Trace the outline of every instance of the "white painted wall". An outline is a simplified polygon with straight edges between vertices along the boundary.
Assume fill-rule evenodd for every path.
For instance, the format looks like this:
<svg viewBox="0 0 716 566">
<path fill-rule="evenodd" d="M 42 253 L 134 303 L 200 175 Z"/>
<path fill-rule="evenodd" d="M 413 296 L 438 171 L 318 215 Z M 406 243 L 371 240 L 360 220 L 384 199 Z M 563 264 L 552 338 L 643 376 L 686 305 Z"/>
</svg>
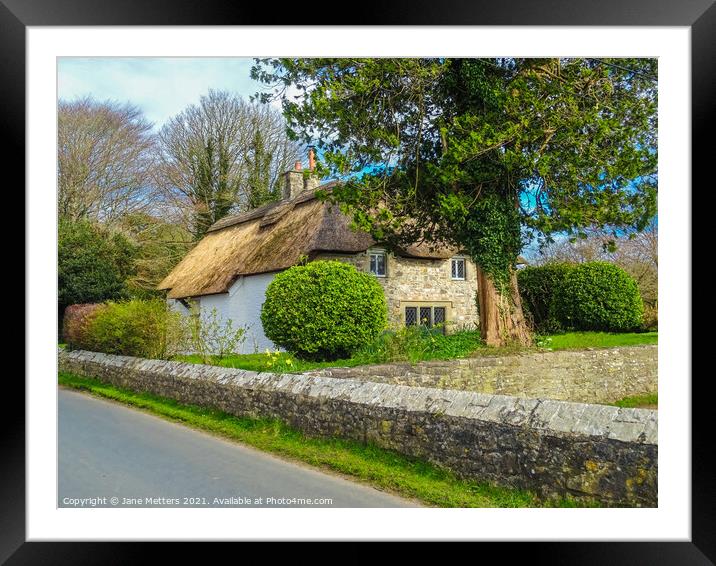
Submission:
<svg viewBox="0 0 716 566">
<path fill-rule="evenodd" d="M 276 273 L 267 273 L 248 276 L 238 278 L 227 293 L 203 296 L 198 298 L 202 313 L 208 313 L 215 307 L 219 315 L 223 320 L 232 319 L 233 327 L 248 326 L 247 338 L 241 347 L 240 353 L 264 352 L 267 348 L 273 350 L 277 348 L 264 334 L 260 318 L 261 307 L 265 299 L 266 288 L 274 277 Z M 169 300 L 171 307 L 185 315 L 189 312 L 179 301 Z"/>
</svg>

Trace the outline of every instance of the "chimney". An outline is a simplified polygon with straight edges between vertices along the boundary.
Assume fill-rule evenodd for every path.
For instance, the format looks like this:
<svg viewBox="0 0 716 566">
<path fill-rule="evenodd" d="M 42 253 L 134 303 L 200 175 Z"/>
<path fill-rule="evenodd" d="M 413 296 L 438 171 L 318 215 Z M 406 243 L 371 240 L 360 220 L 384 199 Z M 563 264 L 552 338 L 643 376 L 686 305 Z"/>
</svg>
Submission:
<svg viewBox="0 0 716 566">
<path fill-rule="evenodd" d="M 309 190 L 314 191 L 319 185 L 319 180 L 315 172 L 315 155 L 313 147 L 309 147 L 308 156 L 310 175 L 304 178 L 304 190 L 309 191 Z"/>
<path fill-rule="evenodd" d="M 289 170 L 284 174 L 285 178 L 285 182 L 282 195 L 282 199 L 289 199 L 295 197 L 304 190 L 304 182 L 301 161 L 296 161 L 293 170 Z"/>
</svg>

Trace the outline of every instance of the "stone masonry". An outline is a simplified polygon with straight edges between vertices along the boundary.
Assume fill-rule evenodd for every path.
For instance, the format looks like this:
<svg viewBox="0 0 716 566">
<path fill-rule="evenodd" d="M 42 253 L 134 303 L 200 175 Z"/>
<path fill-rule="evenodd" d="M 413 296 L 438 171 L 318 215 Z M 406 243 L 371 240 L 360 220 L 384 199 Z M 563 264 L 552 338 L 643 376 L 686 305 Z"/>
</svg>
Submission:
<svg viewBox="0 0 716 566">
<path fill-rule="evenodd" d="M 403 257 L 387 253 L 386 277 L 377 277 L 384 290 L 388 306 L 388 324 L 394 327 L 404 327 L 403 314 L 403 306 L 417 304 L 447 306 L 448 331 L 462 329 L 476 329 L 479 324 L 479 314 L 476 302 L 477 282 L 476 267 L 469 258 L 465 258 L 465 266 L 466 272 L 464 280 L 452 280 L 451 275 L 451 259 L 419 259 Z M 364 273 L 369 271 L 369 253 L 359 253 L 352 255 L 321 254 L 314 259 L 343 261 L 351 264 Z"/>
<path fill-rule="evenodd" d="M 628 396 L 649 394 L 657 391 L 658 346 L 641 346 L 586 350 L 545 352 L 505 356 L 480 356 L 471 358 L 411 363 L 395 363 L 347 368 L 330 368 L 312 371 L 305 374 L 403 385 L 454 389 L 531 398 L 544 398 L 589 403 L 611 403 Z"/>
<path fill-rule="evenodd" d="M 147 392 L 206 407 L 215 408 L 237 416 L 277 418 L 309 435 L 341 437 L 374 444 L 445 467 L 462 477 L 536 491 L 544 496 L 570 495 L 598 500 L 609 506 L 657 506 L 657 412 L 550 400 L 528 399 L 455 390 L 405 386 L 326 377 L 265 373 L 80 351 L 59 351 L 59 370 L 93 378 L 123 388 Z"/>
</svg>

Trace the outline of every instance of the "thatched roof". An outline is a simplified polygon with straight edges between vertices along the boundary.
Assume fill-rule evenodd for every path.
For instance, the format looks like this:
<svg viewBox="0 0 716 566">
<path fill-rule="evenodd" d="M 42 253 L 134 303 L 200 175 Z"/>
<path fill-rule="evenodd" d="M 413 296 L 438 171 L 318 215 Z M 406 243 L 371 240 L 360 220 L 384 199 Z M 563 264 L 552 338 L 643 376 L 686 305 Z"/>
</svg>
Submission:
<svg viewBox="0 0 716 566">
<path fill-rule="evenodd" d="M 351 229 L 350 219 L 335 206 L 317 199 L 314 191 L 301 193 L 292 199 L 268 204 L 251 211 L 222 219 L 211 226 L 204 237 L 157 287 L 168 291 L 168 298 L 185 298 L 227 292 L 238 276 L 280 271 L 294 265 L 304 256 L 311 258 L 320 252 L 345 253 L 351 254 L 365 251 L 376 243 L 368 233 Z M 447 258 L 454 254 L 454 250 L 430 250 L 427 245 L 422 244 L 399 251 L 401 255 L 423 258 Z M 330 183 L 319 187 L 325 190 L 334 184 Z"/>
</svg>

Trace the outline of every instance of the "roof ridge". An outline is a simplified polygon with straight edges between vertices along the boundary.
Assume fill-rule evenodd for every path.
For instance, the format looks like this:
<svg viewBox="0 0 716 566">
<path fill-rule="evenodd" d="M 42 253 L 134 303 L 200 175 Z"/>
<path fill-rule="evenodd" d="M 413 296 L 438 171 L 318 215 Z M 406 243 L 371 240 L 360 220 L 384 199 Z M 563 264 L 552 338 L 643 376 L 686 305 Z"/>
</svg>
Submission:
<svg viewBox="0 0 716 566">
<path fill-rule="evenodd" d="M 225 217 L 215 222 L 208 228 L 207 233 L 216 231 L 252 220 L 266 216 L 276 208 L 290 204 L 294 205 L 313 200 L 317 198 L 316 193 L 319 190 L 326 190 L 332 188 L 338 181 L 333 180 L 324 183 L 311 191 L 303 191 L 291 199 L 283 199 L 265 204 L 254 209 Z"/>
</svg>

